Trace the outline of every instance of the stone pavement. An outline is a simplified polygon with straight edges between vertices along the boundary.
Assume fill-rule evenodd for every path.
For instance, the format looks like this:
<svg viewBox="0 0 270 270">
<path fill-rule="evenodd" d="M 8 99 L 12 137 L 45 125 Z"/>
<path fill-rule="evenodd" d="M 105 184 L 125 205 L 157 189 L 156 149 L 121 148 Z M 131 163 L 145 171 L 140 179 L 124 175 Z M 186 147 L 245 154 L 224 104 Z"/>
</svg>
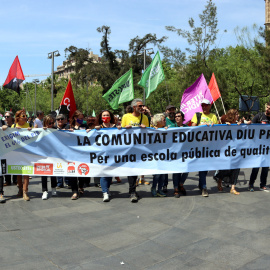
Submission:
<svg viewBox="0 0 270 270">
<path fill-rule="evenodd" d="M 1 241 L 0 264 L 0 269 L 28 269 L 92 269 L 96 270 L 127 269 L 270 269 L 270 193 L 259 191 L 259 178 L 255 184 L 255 192 L 246 191 L 250 174 L 250 169 L 243 169 L 240 174 L 237 189 L 242 193 L 238 196 L 230 194 L 228 188 L 225 193 L 218 193 L 212 172 L 208 173 L 207 182 L 210 196 L 206 198 L 202 197 L 198 190 L 198 173 L 191 173 L 186 182 L 187 196 L 176 199 L 173 195 L 171 176 L 169 178 L 169 198 L 152 198 L 150 192 L 150 186 L 141 186 L 137 189 L 141 198 L 139 202 L 134 204 L 130 203 L 127 193 L 128 189 L 127 179 L 123 178 L 123 184 L 114 184 L 110 187 L 114 198 L 108 203 L 103 203 L 101 189 L 92 186 L 86 189 L 85 195 L 77 201 L 70 201 L 71 191 L 67 189 L 60 189 L 58 197 L 49 198 L 46 202 L 41 200 L 41 185 L 39 176 L 30 180 L 29 193 L 31 201 L 27 202 L 16 198 L 17 188 L 13 186 L 5 188 L 5 194 L 8 200 L 5 204 L 0 205 L 0 237 Z M 151 181 L 153 177 L 146 177 Z"/>
</svg>

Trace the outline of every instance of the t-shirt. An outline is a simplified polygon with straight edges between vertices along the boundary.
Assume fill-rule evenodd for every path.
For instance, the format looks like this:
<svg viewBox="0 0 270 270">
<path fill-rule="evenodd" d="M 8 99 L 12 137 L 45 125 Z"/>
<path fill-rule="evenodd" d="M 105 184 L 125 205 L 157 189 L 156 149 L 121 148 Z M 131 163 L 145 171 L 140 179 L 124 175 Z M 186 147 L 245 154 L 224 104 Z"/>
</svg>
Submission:
<svg viewBox="0 0 270 270">
<path fill-rule="evenodd" d="M 37 128 L 42 128 L 43 126 L 43 124 L 41 120 L 37 118 L 34 120 L 34 128 L 36 124 L 37 126 Z"/>
<path fill-rule="evenodd" d="M 270 117 L 266 116 L 265 113 L 260 113 L 256 115 L 255 115 L 253 119 L 252 118 L 252 123 L 259 123 L 266 124 L 270 124 Z"/>
<path fill-rule="evenodd" d="M 207 115 L 203 113 L 201 113 L 201 119 L 199 125 L 204 125 L 208 124 L 210 125 L 214 124 L 218 124 L 217 118 L 215 114 L 211 113 Z M 197 117 L 196 113 L 195 113 L 191 121 L 192 122 L 197 124 Z"/>
<path fill-rule="evenodd" d="M 127 113 L 129 114 L 125 114 L 122 119 L 122 124 L 121 122 L 122 127 L 130 126 L 137 127 L 140 125 L 140 122 L 147 127 L 149 127 L 149 123 L 147 115 L 141 114 L 137 117 L 132 114 L 133 113 Z M 143 117 L 141 122 L 141 116 Z"/>
<path fill-rule="evenodd" d="M 14 124 L 10 127 L 14 128 L 17 127 L 24 128 L 28 128 L 29 127 L 29 123 L 26 122 L 23 126 L 22 124 L 22 126 L 17 123 Z"/>
<path fill-rule="evenodd" d="M 177 123 L 176 122 L 174 118 L 174 120 L 170 120 L 167 116 L 166 119 L 166 125 L 168 128 L 173 127 L 177 127 Z"/>
</svg>

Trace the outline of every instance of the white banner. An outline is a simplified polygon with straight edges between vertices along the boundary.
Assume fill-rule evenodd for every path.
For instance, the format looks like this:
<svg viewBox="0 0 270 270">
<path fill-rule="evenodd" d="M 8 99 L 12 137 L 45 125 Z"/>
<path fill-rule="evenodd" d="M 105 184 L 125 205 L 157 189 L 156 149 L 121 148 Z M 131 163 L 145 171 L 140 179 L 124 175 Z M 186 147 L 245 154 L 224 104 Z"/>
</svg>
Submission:
<svg viewBox="0 0 270 270">
<path fill-rule="evenodd" d="M 156 130 L 151 128 L 114 129 L 93 130 L 88 133 L 81 131 L 70 132 L 66 131 L 35 129 L 29 131 L 25 129 L 8 129 L 4 131 L 0 130 L 0 154 L 2 169 L 7 167 L 7 174 L 14 174 L 58 176 L 87 176 L 91 177 L 102 176 L 124 176 L 158 174 L 226 169 L 258 167 L 270 167 L 269 151 L 270 125 L 255 124 L 253 125 L 230 126 L 221 125 L 179 128 L 160 129 Z"/>
</svg>

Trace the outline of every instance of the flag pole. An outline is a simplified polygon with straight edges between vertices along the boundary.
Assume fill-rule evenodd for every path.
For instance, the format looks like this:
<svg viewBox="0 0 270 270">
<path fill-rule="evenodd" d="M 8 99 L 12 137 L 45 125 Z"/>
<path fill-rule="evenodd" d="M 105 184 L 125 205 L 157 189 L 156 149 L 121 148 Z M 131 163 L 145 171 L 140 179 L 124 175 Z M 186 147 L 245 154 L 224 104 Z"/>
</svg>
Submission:
<svg viewBox="0 0 270 270">
<path fill-rule="evenodd" d="M 226 112 L 223 101 L 221 96 L 220 96 L 222 104 L 225 114 L 226 114 Z"/>
<path fill-rule="evenodd" d="M 220 118 L 216 105 L 214 101 L 213 102 L 214 106 L 217 114 L 218 115 L 218 119 L 220 119 Z"/>
</svg>

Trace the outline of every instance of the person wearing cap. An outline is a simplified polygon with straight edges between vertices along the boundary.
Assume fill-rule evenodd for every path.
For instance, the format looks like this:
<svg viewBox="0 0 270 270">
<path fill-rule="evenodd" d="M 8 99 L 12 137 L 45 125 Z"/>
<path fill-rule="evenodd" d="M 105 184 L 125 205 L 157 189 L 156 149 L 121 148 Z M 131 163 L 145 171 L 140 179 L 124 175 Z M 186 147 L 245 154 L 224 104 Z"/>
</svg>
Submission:
<svg viewBox="0 0 270 270">
<path fill-rule="evenodd" d="M 195 113 L 191 121 L 192 122 L 192 126 L 197 126 L 204 125 L 211 126 L 215 124 L 218 124 L 218 121 L 216 115 L 212 113 L 210 113 L 212 103 L 207 99 L 204 98 L 201 102 L 202 112 L 199 112 Z M 208 171 L 200 171 L 199 174 L 199 187 L 202 192 L 202 196 L 205 197 L 209 197 L 206 184 L 206 178 Z"/>
<path fill-rule="evenodd" d="M 166 125 L 168 128 L 173 127 L 177 127 L 177 124 L 175 120 L 175 115 L 176 107 L 172 105 L 168 105 L 166 108 L 166 116 L 167 114 L 166 121 Z"/>
</svg>

